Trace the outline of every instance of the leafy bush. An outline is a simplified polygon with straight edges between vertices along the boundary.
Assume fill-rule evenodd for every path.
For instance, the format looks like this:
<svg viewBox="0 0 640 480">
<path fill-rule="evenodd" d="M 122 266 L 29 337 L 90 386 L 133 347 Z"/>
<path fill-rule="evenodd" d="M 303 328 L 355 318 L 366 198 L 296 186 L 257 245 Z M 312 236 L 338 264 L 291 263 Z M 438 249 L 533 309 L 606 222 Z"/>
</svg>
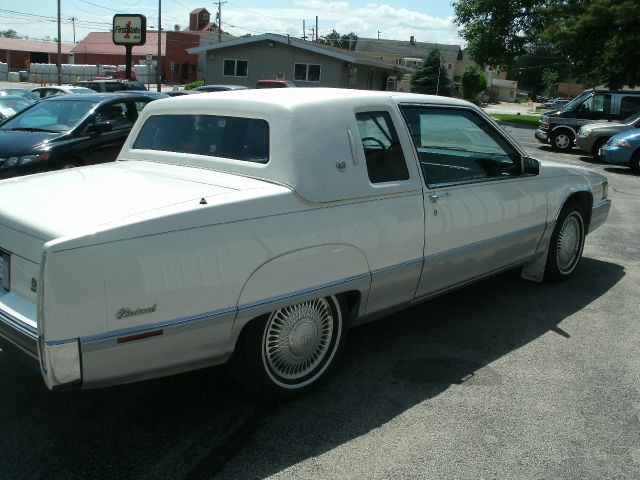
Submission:
<svg viewBox="0 0 640 480">
<path fill-rule="evenodd" d="M 487 77 L 480 67 L 474 64 L 473 64 L 466 67 L 461 78 L 462 88 L 465 99 L 472 101 L 477 97 L 477 95 L 487 89 Z"/>
<path fill-rule="evenodd" d="M 184 85 L 184 90 L 189 90 L 204 85 L 204 80 L 197 80 L 192 82 L 191 82 Z"/>
</svg>

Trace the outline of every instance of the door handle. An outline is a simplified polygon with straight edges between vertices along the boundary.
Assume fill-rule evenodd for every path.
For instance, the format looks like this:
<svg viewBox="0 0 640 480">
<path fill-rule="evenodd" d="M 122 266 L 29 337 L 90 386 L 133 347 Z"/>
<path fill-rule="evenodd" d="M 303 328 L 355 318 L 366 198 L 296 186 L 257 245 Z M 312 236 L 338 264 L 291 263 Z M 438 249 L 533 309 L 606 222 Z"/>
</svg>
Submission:
<svg viewBox="0 0 640 480">
<path fill-rule="evenodd" d="M 439 195 L 435 194 L 429 194 L 428 199 L 429 197 L 430 203 L 437 203 L 439 199 L 443 198 L 444 197 L 449 197 L 451 194 L 448 192 L 443 192 Z"/>
</svg>

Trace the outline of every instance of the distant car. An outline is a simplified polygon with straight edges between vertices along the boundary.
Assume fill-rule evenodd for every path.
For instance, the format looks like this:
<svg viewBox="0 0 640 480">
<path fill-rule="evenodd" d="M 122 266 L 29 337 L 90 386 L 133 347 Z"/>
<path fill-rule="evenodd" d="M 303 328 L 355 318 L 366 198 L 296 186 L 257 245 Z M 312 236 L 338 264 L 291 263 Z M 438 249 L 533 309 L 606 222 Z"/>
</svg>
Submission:
<svg viewBox="0 0 640 480">
<path fill-rule="evenodd" d="M 83 95 L 58 95 L 31 105 L 0 125 L 0 179 L 59 169 L 113 161 L 117 156 L 140 112 L 153 98 L 133 92 L 126 95 L 100 94 L 95 93 Z"/>
<path fill-rule="evenodd" d="M 24 98 L 30 101 L 30 102 L 34 102 L 40 100 L 39 96 L 29 90 L 22 88 L 4 88 L 0 90 L 0 96 L 7 96 L 5 95 L 14 96 L 19 96 Z"/>
<path fill-rule="evenodd" d="M 238 85 L 204 85 L 202 86 L 191 89 L 192 92 L 217 92 L 221 91 L 240 90 L 245 90 L 249 87 Z"/>
<path fill-rule="evenodd" d="M 174 97 L 187 95 L 195 93 L 202 93 L 200 92 L 194 92 L 191 90 L 174 90 L 170 91 L 162 92 L 171 97 Z"/>
<path fill-rule="evenodd" d="M 155 99 L 171 98 L 169 97 L 171 96 L 164 92 L 151 91 L 147 90 L 141 91 L 122 90 L 114 92 L 116 94 L 126 94 L 135 93 L 139 95 L 143 95 L 150 98 Z"/>
<path fill-rule="evenodd" d="M 551 109 L 556 110 L 561 108 L 570 102 L 570 100 L 566 99 L 555 99 L 555 100 L 547 102 L 543 104 L 542 103 L 542 107 Z"/>
<path fill-rule="evenodd" d="M 613 164 L 629 166 L 634 173 L 640 174 L 640 129 L 636 129 L 618 134 L 610 138 L 600 150 L 600 156 L 605 162 Z"/>
<path fill-rule="evenodd" d="M 1 122 L 10 118 L 19 112 L 33 104 L 23 97 L 6 95 L 4 96 L 0 96 L 0 122 Z"/>
<path fill-rule="evenodd" d="M 292 88 L 299 87 L 293 81 L 287 80 L 258 80 L 257 83 L 256 88 L 260 89 L 265 88 Z"/>
<path fill-rule="evenodd" d="M 80 94 L 95 93 L 95 91 L 91 89 L 83 87 L 75 86 L 49 86 L 47 87 L 40 87 L 32 88 L 30 91 L 37 95 L 41 98 L 46 98 L 54 95 L 65 94 Z"/>
<path fill-rule="evenodd" d="M 91 80 L 87 81 L 79 81 L 74 85 L 88 88 L 100 93 L 105 92 L 115 92 L 123 90 L 133 90 L 138 91 L 142 90 L 147 91 L 146 87 L 142 82 L 135 80 Z"/>
<path fill-rule="evenodd" d="M 576 136 L 576 146 L 586 152 L 597 156 L 600 148 L 614 135 L 634 129 L 640 128 L 640 113 L 628 117 L 623 122 L 607 121 L 594 122 L 581 127 Z"/>
<path fill-rule="evenodd" d="M 105 68 L 107 69 L 100 70 L 97 76 L 93 79 L 97 80 L 114 79 L 126 79 L 126 70 L 122 69 L 114 68 Z M 136 75 L 133 69 L 131 71 L 130 80 L 136 80 Z"/>
</svg>

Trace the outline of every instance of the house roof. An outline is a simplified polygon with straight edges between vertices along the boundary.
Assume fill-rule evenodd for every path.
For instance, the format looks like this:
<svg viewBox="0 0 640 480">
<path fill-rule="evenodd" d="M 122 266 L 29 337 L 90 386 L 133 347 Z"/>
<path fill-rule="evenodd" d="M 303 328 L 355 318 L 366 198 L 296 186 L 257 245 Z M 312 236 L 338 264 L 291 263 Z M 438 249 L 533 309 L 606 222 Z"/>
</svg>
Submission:
<svg viewBox="0 0 640 480">
<path fill-rule="evenodd" d="M 112 32 L 91 32 L 80 42 L 71 49 L 71 52 L 75 54 L 124 54 L 125 50 L 125 46 L 113 44 Z M 132 47 L 132 55 L 144 55 L 148 54 L 157 55 L 158 31 L 147 31 L 146 36 L 146 44 Z M 163 31 L 161 37 L 161 53 L 164 57 L 166 50 L 166 42 L 167 32 Z"/>
<path fill-rule="evenodd" d="M 268 41 L 276 42 L 281 44 L 288 45 L 321 55 L 323 55 L 350 63 L 372 66 L 393 70 L 397 70 L 407 73 L 413 72 L 413 69 L 398 65 L 381 62 L 353 51 L 318 44 L 302 40 L 292 37 L 269 33 L 265 34 L 240 38 L 224 42 L 187 49 L 188 53 L 193 54 L 251 44 Z"/>
<path fill-rule="evenodd" d="M 363 38 L 362 38 L 358 38 L 355 42 L 354 49 L 357 52 L 386 53 L 400 57 L 416 57 L 425 58 L 429 52 L 437 48 L 445 59 L 450 60 L 456 60 L 459 52 L 461 49 L 460 45 L 447 44 L 410 41 Z"/>
<path fill-rule="evenodd" d="M 209 13 L 207 9 L 202 7 L 201 8 L 197 8 L 191 11 L 189 15 L 201 13 L 203 11 L 207 11 L 207 13 Z"/>
<path fill-rule="evenodd" d="M 57 53 L 57 42 L 43 41 L 19 39 L 0 37 L 0 50 L 7 50 L 33 52 Z M 61 45 L 61 54 L 70 54 L 75 44 L 62 42 Z"/>
</svg>

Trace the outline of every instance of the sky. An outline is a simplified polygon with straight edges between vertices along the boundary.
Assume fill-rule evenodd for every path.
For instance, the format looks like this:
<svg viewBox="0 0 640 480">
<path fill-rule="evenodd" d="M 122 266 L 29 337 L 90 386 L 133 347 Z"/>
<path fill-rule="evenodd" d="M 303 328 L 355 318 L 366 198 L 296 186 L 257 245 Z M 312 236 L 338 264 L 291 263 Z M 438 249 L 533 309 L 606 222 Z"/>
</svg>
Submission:
<svg viewBox="0 0 640 480">
<path fill-rule="evenodd" d="M 320 37 L 334 29 L 343 35 L 352 31 L 360 37 L 407 40 L 413 35 L 417 41 L 456 44 L 464 44 L 452 22 L 453 10 L 450 0 L 406 1 L 402 0 L 383 2 L 350 0 L 345 1 L 295 0 L 284 1 L 228 0 L 222 4 L 222 20 L 223 30 L 234 35 L 273 33 L 302 37 L 302 23 L 306 21 L 307 35 L 310 39 L 317 15 Z M 77 42 L 91 31 L 110 31 L 113 15 L 117 13 L 142 14 L 147 17 L 147 25 L 157 28 L 159 2 L 161 2 L 162 29 L 173 29 L 176 23 L 183 28 L 188 27 L 189 11 L 205 6 L 215 19 L 217 3 L 194 0 L 71 0 L 61 0 L 62 42 L 73 42 L 73 24 L 70 19 L 75 18 L 75 32 Z M 0 9 L 0 30 L 15 29 L 19 35 L 35 39 L 57 38 L 57 2 L 53 0 L 22 0 L 18 2 L 2 2 Z"/>
</svg>

